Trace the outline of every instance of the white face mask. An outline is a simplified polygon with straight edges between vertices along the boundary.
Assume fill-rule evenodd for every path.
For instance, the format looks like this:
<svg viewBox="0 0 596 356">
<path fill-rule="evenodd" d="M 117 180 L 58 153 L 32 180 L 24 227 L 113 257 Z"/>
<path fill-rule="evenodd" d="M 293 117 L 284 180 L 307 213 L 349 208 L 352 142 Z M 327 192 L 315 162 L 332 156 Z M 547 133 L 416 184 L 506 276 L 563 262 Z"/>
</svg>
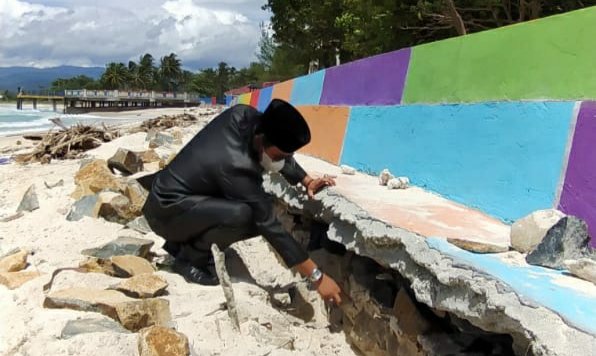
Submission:
<svg viewBox="0 0 596 356">
<path fill-rule="evenodd" d="M 275 161 L 273 161 L 265 151 L 263 151 L 261 163 L 261 166 L 267 171 L 275 173 L 280 171 L 284 166 L 285 162 L 285 160 Z"/>
</svg>

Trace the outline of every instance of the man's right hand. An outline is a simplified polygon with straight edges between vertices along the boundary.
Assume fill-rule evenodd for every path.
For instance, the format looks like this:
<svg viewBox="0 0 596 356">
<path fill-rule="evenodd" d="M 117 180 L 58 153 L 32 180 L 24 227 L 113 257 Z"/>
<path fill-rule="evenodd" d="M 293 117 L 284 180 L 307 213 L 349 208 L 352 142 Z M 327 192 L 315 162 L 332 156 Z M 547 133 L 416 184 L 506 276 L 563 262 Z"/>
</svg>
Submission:
<svg viewBox="0 0 596 356">
<path fill-rule="evenodd" d="M 320 281 L 318 281 L 316 285 L 318 293 L 319 293 L 324 301 L 329 302 L 333 304 L 340 305 L 342 301 L 340 296 L 341 290 L 337 284 L 332 278 L 325 274 L 324 274 Z"/>
</svg>

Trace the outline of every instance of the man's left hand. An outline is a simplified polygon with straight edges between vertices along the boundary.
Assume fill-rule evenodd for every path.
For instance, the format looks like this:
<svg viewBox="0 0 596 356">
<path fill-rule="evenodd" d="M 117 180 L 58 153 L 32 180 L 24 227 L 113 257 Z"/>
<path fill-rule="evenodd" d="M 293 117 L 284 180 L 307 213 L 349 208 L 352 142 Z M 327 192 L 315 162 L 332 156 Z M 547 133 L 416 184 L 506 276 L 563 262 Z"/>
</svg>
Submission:
<svg viewBox="0 0 596 356">
<path fill-rule="evenodd" d="M 334 186 L 336 185 L 335 180 L 336 176 L 326 175 L 325 175 L 321 178 L 317 178 L 312 180 L 308 185 L 307 189 L 307 193 L 310 199 L 314 199 L 314 195 L 321 189 L 328 186 Z"/>
</svg>

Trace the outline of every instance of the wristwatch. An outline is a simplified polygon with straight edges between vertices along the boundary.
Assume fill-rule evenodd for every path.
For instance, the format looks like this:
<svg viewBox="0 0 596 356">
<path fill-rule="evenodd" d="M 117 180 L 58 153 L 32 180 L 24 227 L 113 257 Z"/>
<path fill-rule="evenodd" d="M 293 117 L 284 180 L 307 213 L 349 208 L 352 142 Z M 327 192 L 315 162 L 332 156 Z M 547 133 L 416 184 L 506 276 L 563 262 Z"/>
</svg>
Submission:
<svg viewBox="0 0 596 356">
<path fill-rule="evenodd" d="M 323 274 L 318 268 L 314 268 L 309 278 L 312 283 L 315 283 L 321 280 L 323 276 Z"/>
</svg>

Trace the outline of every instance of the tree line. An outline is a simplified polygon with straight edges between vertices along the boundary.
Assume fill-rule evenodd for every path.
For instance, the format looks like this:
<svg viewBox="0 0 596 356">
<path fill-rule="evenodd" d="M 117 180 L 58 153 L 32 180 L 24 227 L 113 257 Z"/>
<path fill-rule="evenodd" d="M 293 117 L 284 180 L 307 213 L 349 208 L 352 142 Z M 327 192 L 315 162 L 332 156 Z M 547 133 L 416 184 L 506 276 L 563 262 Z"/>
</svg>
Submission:
<svg viewBox="0 0 596 356">
<path fill-rule="evenodd" d="M 398 49 L 536 19 L 585 7 L 596 5 L 596 0 L 434 0 L 430 1 L 412 0 L 268 0 L 262 9 L 272 12 L 270 29 L 262 23 L 256 61 L 241 69 L 229 66 L 226 62 L 221 62 L 214 68 L 206 68 L 194 73 L 184 69 L 181 61 L 174 52 L 157 60 L 150 53 L 142 54 L 137 62 L 119 63 L 107 63 L 105 72 L 98 81 L 83 76 L 67 79 L 58 79 L 52 83 L 52 91 L 77 88 L 96 89 L 133 89 L 195 92 L 201 95 L 222 98 L 226 90 L 251 84 L 258 86 L 267 81 L 281 81 L 342 63 Z"/>
</svg>

